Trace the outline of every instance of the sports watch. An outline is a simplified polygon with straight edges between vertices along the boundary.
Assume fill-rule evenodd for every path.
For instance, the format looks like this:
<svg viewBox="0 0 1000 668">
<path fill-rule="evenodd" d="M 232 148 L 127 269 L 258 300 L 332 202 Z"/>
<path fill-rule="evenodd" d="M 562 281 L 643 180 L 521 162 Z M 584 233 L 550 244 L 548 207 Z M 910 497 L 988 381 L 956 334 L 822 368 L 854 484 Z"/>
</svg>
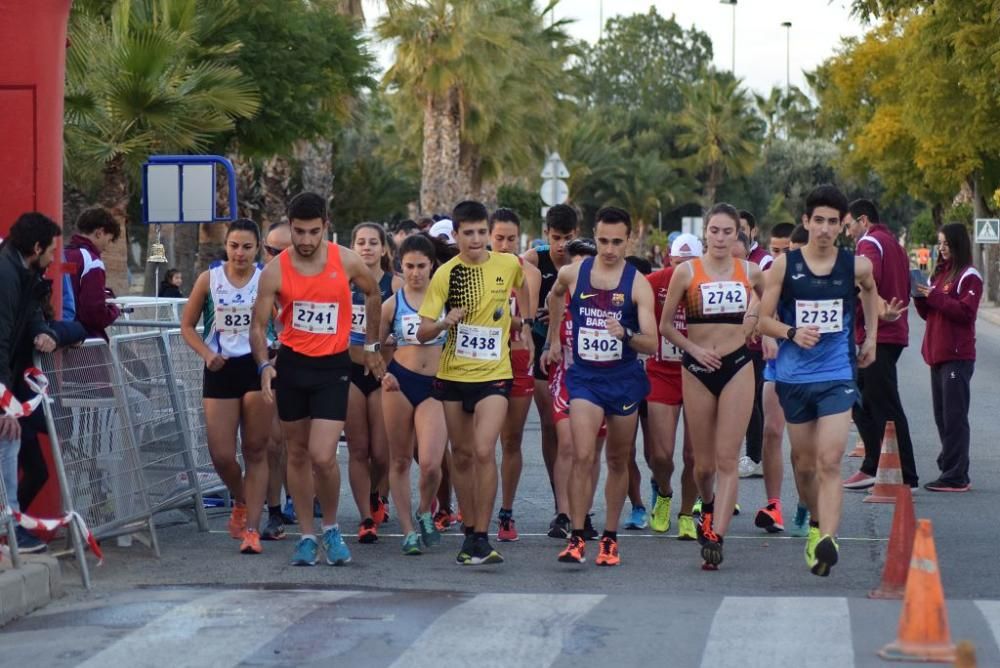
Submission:
<svg viewBox="0 0 1000 668">
<path fill-rule="evenodd" d="M 797 327 L 790 327 L 786 333 L 786 339 L 789 341 L 794 341 L 795 336 L 797 332 Z"/>
<path fill-rule="evenodd" d="M 372 343 L 367 343 L 363 345 L 364 352 L 376 352 L 374 353 L 380 352 L 381 348 L 381 343 L 376 341 Z"/>
</svg>

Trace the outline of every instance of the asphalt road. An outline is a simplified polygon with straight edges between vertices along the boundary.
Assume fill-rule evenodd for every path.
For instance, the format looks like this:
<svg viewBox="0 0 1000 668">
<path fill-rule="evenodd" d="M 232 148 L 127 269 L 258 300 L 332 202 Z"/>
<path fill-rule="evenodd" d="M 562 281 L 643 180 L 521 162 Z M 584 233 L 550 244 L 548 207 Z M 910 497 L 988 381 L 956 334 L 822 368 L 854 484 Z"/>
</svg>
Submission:
<svg viewBox="0 0 1000 668">
<path fill-rule="evenodd" d="M 621 532 L 622 567 L 614 569 L 559 564 L 555 558 L 563 543 L 545 537 L 552 504 L 540 453 L 537 423 L 532 415 L 525 438 L 525 466 L 515 510 L 521 541 L 500 546 L 507 563 L 493 567 L 459 567 L 453 561 L 460 537 L 454 532 L 429 555 L 403 557 L 397 523 L 391 519 L 375 546 L 349 542 L 354 559 L 346 568 L 295 568 L 288 565 L 293 540 L 264 544 L 264 555 L 243 557 L 225 531 L 225 513 L 212 514 L 210 534 L 202 534 L 178 512 L 159 517 L 162 558 L 158 560 L 139 542 L 128 548 L 107 545 L 105 565 L 92 571 L 96 590 L 83 593 L 71 562 L 65 567 L 68 597 L 0 631 L 0 664 L 21 665 L 29 658 L 59 667 L 92 660 L 115 666 L 115 657 L 129 656 L 140 665 L 206 665 L 299 665 L 334 660 L 340 665 L 430 665 L 606 665 L 610 660 L 629 665 L 669 658 L 672 666 L 774 665 L 843 666 L 880 665 L 874 650 L 896 637 L 900 602 L 868 601 L 864 595 L 879 583 L 893 506 L 862 503 L 863 493 L 847 493 L 840 536 L 841 560 L 829 579 L 809 574 L 802 556 L 803 539 L 769 536 L 752 526 L 752 514 L 764 502 L 762 480 L 741 481 L 740 500 L 744 513 L 733 522 L 721 571 L 701 572 L 697 546 L 647 532 Z M 995 419 L 1000 388 L 1000 327 L 981 321 L 973 399 L 972 493 L 961 495 L 915 492 L 916 516 L 932 519 L 953 638 L 973 640 L 982 665 L 1000 665 L 1000 582 L 994 570 L 999 546 L 997 522 L 981 517 L 998 502 L 1000 463 L 994 444 L 1000 442 L 1000 427 Z M 899 362 L 900 386 L 911 427 L 922 482 L 936 478 L 937 437 L 932 417 L 928 370 L 918 353 L 923 323 L 911 313 L 911 343 Z M 347 534 L 359 519 L 345 487 L 340 521 Z M 783 498 L 786 509 L 794 509 L 796 496 L 787 466 Z M 844 475 L 851 474 L 860 460 L 844 458 Z M 603 497 L 598 493 L 597 526 L 603 525 Z"/>
</svg>

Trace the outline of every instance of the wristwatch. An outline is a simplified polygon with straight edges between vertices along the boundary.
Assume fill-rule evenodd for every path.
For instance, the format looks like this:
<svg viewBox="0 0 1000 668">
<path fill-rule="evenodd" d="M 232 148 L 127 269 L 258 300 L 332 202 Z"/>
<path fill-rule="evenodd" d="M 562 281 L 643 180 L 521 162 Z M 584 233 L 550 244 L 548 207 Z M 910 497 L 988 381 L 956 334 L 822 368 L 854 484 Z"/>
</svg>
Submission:
<svg viewBox="0 0 1000 668">
<path fill-rule="evenodd" d="M 381 348 L 380 342 L 375 342 L 373 343 L 366 343 L 363 348 L 365 352 L 376 352 L 374 353 L 380 352 Z"/>
<path fill-rule="evenodd" d="M 797 327 L 790 327 L 786 333 L 786 340 L 793 341 L 797 332 Z"/>
<path fill-rule="evenodd" d="M 535 319 L 533 318 L 523 318 L 522 321 L 522 327 L 525 326 L 533 327 L 535 323 Z"/>
</svg>

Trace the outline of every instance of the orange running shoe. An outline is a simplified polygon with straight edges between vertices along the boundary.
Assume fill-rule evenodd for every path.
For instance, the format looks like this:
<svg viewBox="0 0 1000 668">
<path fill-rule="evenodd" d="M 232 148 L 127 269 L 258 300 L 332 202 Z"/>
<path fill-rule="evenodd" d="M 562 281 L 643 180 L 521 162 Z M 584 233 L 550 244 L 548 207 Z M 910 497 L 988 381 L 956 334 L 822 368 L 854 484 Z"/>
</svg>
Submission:
<svg viewBox="0 0 1000 668">
<path fill-rule="evenodd" d="M 235 502 L 228 523 L 228 530 L 231 538 L 238 540 L 242 539 L 247 523 L 247 509 L 244 503 Z"/>
<path fill-rule="evenodd" d="M 620 565 L 620 559 L 617 540 L 604 535 L 599 542 L 599 553 L 595 562 L 597 566 L 616 566 Z"/>
<path fill-rule="evenodd" d="M 377 533 L 377 526 L 372 518 L 368 518 L 360 523 L 358 533 L 358 539 L 360 543 L 369 544 L 377 542 L 378 538 Z"/>
<path fill-rule="evenodd" d="M 765 507 L 758 510 L 755 519 L 755 525 L 769 533 L 776 533 L 784 531 L 783 519 L 781 511 L 780 505 L 772 502 Z"/>
<path fill-rule="evenodd" d="M 370 503 L 372 518 L 376 525 L 379 526 L 387 521 L 389 517 L 388 509 L 386 501 L 377 495 L 372 496 L 373 501 Z"/>
<path fill-rule="evenodd" d="M 260 535 L 256 529 L 246 529 L 243 533 L 242 542 L 240 548 L 240 552 L 244 554 L 262 554 L 261 540 Z"/>
<path fill-rule="evenodd" d="M 585 554 L 585 542 L 582 537 L 576 536 L 571 536 L 566 548 L 557 556 L 559 561 L 565 563 L 583 563 L 586 561 Z"/>
<path fill-rule="evenodd" d="M 438 532 L 442 533 L 448 531 L 452 524 L 452 515 L 449 509 L 445 508 L 437 511 L 434 515 L 434 523 Z"/>
<path fill-rule="evenodd" d="M 714 513 L 702 511 L 701 522 L 698 527 L 698 536 L 701 547 L 701 555 L 703 559 L 703 570 L 718 570 L 718 566 L 723 562 L 723 538 L 714 531 L 713 522 L 713 517 Z"/>
</svg>

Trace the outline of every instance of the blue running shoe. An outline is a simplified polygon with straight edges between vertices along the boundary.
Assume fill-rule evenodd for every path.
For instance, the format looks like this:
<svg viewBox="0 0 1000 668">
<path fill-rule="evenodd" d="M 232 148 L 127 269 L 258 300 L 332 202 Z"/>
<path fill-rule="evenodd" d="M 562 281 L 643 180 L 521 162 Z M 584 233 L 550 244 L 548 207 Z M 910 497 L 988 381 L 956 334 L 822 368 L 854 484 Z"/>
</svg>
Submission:
<svg viewBox="0 0 1000 668">
<path fill-rule="evenodd" d="M 338 528 L 332 528 L 325 531 L 322 538 L 324 549 L 326 553 L 326 560 L 328 565 L 338 566 L 346 564 L 351 561 L 351 556 L 349 550 L 344 541 Z"/>
<path fill-rule="evenodd" d="M 640 530 L 648 528 L 648 516 L 645 507 L 641 506 L 634 506 L 629 519 L 623 527 L 628 530 Z"/>
<path fill-rule="evenodd" d="M 431 513 L 428 512 L 417 515 L 416 519 L 420 536 L 425 546 L 430 547 L 437 545 L 441 542 L 441 538 L 440 534 L 437 530 Z"/>
<path fill-rule="evenodd" d="M 315 539 L 305 537 L 300 539 L 297 545 L 290 563 L 295 566 L 312 566 L 316 565 L 318 558 L 318 546 Z"/>
<path fill-rule="evenodd" d="M 794 537 L 804 537 L 808 536 L 809 530 L 809 526 L 810 514 L 807 508 L 800 504 L 797 507 L 796 512 L 790 532 L 790 535 Z"/>
<path fill-rule="evenodd" d="M 297 524 L 297 519 L 296 514 L 292 498 L 288 496 L 281 512 L 285 524 Z"/>
<path fill-rule="evenodd" d="M 421 537 L 415 532 L 409 532 L 405 537 L 402 546 L 402 551 L 404 555 L 418 555 L 422 554 L 420 546 Z"/>
</svg>

